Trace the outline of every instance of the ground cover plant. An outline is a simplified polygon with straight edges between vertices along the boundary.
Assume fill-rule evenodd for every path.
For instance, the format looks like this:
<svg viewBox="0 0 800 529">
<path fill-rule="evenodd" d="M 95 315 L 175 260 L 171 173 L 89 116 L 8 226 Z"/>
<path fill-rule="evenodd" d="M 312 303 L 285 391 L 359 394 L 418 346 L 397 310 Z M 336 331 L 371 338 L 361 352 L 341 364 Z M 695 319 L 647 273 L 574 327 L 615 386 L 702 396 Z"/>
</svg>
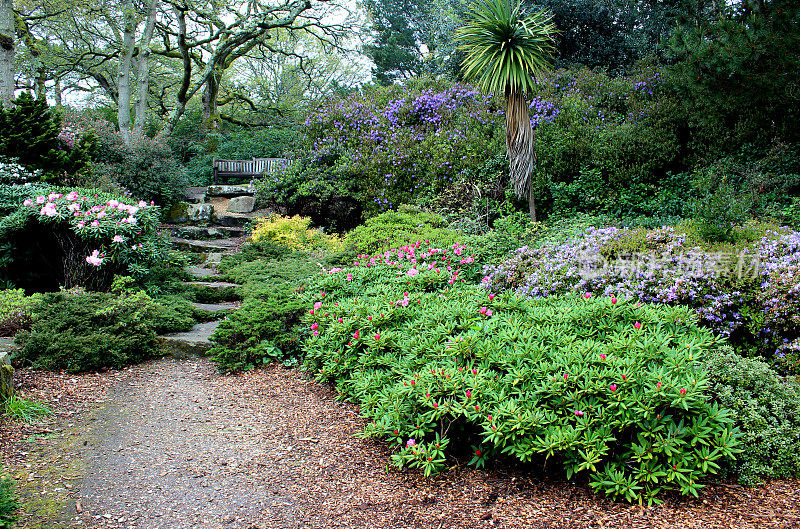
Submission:
<svg viewBox="0 0 800 529">
<path fill-rule="evenodd" d="M 444 467 L 447 452 L 472 455 L 471 463 L 479 465 L 502 453 L 524 462 L 556 461 L 568 476 L 585 476 L 595 490 L 628 501 L 656 501 L 659 491 L 670 490 L 696 495 L 705 477 L 718 471 L 724 460 L 734 457 L 739 435 L 728 412 L 706 398 L 708 380 L 701 361 L 718 340 L 708 331 L 697 327 L 687 309 L 644 305 L 614 297 L 572 296 L 530 301 L 513 293 L 494 294 L 461 278 L 474 261 L 460 244 L 445 250 L 414 245 L 387 252 L 345 270 L 331 269 L 308 287 L 313 308 L 304 316 L 308 337 L 304 344 L 305 366 L 320 379 L 332 382 L 343 397 L 357 403 L 371 422 L 364 434 L 390 439 L 399 449 L 392 459 L 396 465 L 420 468 L 427 475 Z"/>
<path fill-rule="evenodd" d="M 156 337 L 158 333 L 188 330 L 195 322 L 186 314 L 170 310 L 141 291 L 127 291 L 119 294 L 86 292 L 78 289 L 74 291 L 44 294 L 33 310 L 33 322 L 30 329 L 17 334 L 16 341 L 22 347 L 12 355 L 12 361 L 19 365 L 48 370 L 65 370 L 69 372 L 80 372 L 111 368 L 120 368 L 143 361 L 159 354 Z"/>
<path fill-rule="evenodd" d="M 310 255 L 290 248 L 303 241 L 298 232 L 305 233 L 308 228 L 307 222 L 292 222 L 283 224 L 284 234 L 274 242 L 269 239 L 251 242 L 245 245 L 241 253 L 225 257 L 219 267 L 223 278 L 241 285 L 236 290 L 243 299 L 241 306 L 222 321 L 212 337 L 213 346 L 208 353 L 222 372 L 233 372 L 252 369 L 272 361 L 281 361 L 287 364 L 296 363 L 301 340 L 300 317 L 305 305 L 298 295 L 304 289 L 308 279 L 320 270 L 318 260 Z M 325 248 L 327 243 L 322 245 L 314 244 L 313 249 Z"/>
</svg>

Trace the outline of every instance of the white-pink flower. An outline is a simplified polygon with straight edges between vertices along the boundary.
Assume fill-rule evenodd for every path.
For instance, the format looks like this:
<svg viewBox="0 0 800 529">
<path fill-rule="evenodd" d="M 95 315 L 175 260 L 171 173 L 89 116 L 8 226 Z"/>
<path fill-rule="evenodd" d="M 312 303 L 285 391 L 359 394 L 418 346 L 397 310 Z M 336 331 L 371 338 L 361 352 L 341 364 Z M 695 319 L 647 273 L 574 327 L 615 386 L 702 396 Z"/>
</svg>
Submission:
<svg viewBox="0 0 800 529">
<path fill-rule="evenodd" d="M 112 240 L 112 241 L 116 243 L 120 243 L 124 241 L 124 239 L 123 237 L 119 235 L 115 235 Z"/>
<path fill-rule="evenodd" d="M 407 271 L 407 275 L 411 277 L 413 277 L 419 274 L 419 271 L 415 268 L 411 268 Z"/>
<path fill-rule="evenodd" d="M 99 254 L 99 250 L 94 250 L 91 255 L 86 257 L 86 262 L 93 265 L 97 267 L 101 266 L 103 262 L 103 258 Z"/>
</svg>

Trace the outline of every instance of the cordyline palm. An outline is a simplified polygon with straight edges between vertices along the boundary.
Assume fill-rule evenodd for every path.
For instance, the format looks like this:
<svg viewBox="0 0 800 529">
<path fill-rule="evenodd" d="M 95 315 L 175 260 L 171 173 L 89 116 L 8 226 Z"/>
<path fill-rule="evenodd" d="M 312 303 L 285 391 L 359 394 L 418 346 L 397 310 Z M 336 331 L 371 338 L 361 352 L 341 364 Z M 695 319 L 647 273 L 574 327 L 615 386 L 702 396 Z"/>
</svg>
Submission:
<svg viewBox="0 0 800 529">
<path fill-rule="evenodd" d="M 530 121 L 528 107 L 525 96 L 534 90 L 535 77 L 550 68 L 555 29 L 551 15 L 541 10 L 528 15 L 521 12 L 519 4 L 512 8 L 508 0 L 477 0 L 471 7 L 471 19 L 456 32 L 456 38 L 460 43 L 459 48 L 467 53 L 463 63 L 465 78 L 474 80 L 482 91 L 493 93 L 503 93 L 507 100 L 506 123 L 506 144 L 509 156 L 509 170 L 515 193 L 521 198 L 528 197 L 531 217 L 535 221 L 535 206 L 531 178 L 535 160 L 533 132 Z"/>
</svg>

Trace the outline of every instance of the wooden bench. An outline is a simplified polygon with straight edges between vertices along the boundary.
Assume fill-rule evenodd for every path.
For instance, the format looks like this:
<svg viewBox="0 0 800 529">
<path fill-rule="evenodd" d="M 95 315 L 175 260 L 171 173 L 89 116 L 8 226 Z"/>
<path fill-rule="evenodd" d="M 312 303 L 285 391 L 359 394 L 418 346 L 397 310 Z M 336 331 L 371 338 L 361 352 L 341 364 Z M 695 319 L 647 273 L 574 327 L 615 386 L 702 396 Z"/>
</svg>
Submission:
<svg viewBox="0 0 800 529">
<path fill-rule="evenodd" d="M 221 179 L 234 180 L 238 182 L 245 181 L 249 181 L 256 177 L 266 174 L 272 174 L 285 167 L 290 163 L 290 160 L 283 158 L 254 158 L 251 160 L 233 160 L 219 159 L 213 158 L 213 184 L 219 184 Z"/>
</svg>

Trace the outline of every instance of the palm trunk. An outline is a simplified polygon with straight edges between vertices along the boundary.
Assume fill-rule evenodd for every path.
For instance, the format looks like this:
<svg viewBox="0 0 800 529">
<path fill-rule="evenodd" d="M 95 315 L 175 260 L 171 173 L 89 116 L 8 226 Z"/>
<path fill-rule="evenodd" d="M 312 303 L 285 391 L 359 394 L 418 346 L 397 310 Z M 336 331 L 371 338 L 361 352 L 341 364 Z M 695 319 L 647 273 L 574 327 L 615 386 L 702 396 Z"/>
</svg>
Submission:
<svg viewBox="0 0 800 529">
<path fill-rule="evenodd" d="M 515 194 L 520 198 L 529 198 L 529 211 L 532 221 L 536 221 L 536 213 L 532 185 L 532 176 L 535 160 L 533 131 L 530 122 L 528 105 L 523 95 L 515 90 L 507 94 L 506 129 L 506 142 L 509 158 L 509 172 Z"/>
<path fill-rule="evenodd" d="M 14 82 L 13 66 L 15 31 L 13 8 L 13 4 L 12 0 L 0 0 L 0 104 L 8 107 L 14 98 L 15 80 Z"/>
</svg>

